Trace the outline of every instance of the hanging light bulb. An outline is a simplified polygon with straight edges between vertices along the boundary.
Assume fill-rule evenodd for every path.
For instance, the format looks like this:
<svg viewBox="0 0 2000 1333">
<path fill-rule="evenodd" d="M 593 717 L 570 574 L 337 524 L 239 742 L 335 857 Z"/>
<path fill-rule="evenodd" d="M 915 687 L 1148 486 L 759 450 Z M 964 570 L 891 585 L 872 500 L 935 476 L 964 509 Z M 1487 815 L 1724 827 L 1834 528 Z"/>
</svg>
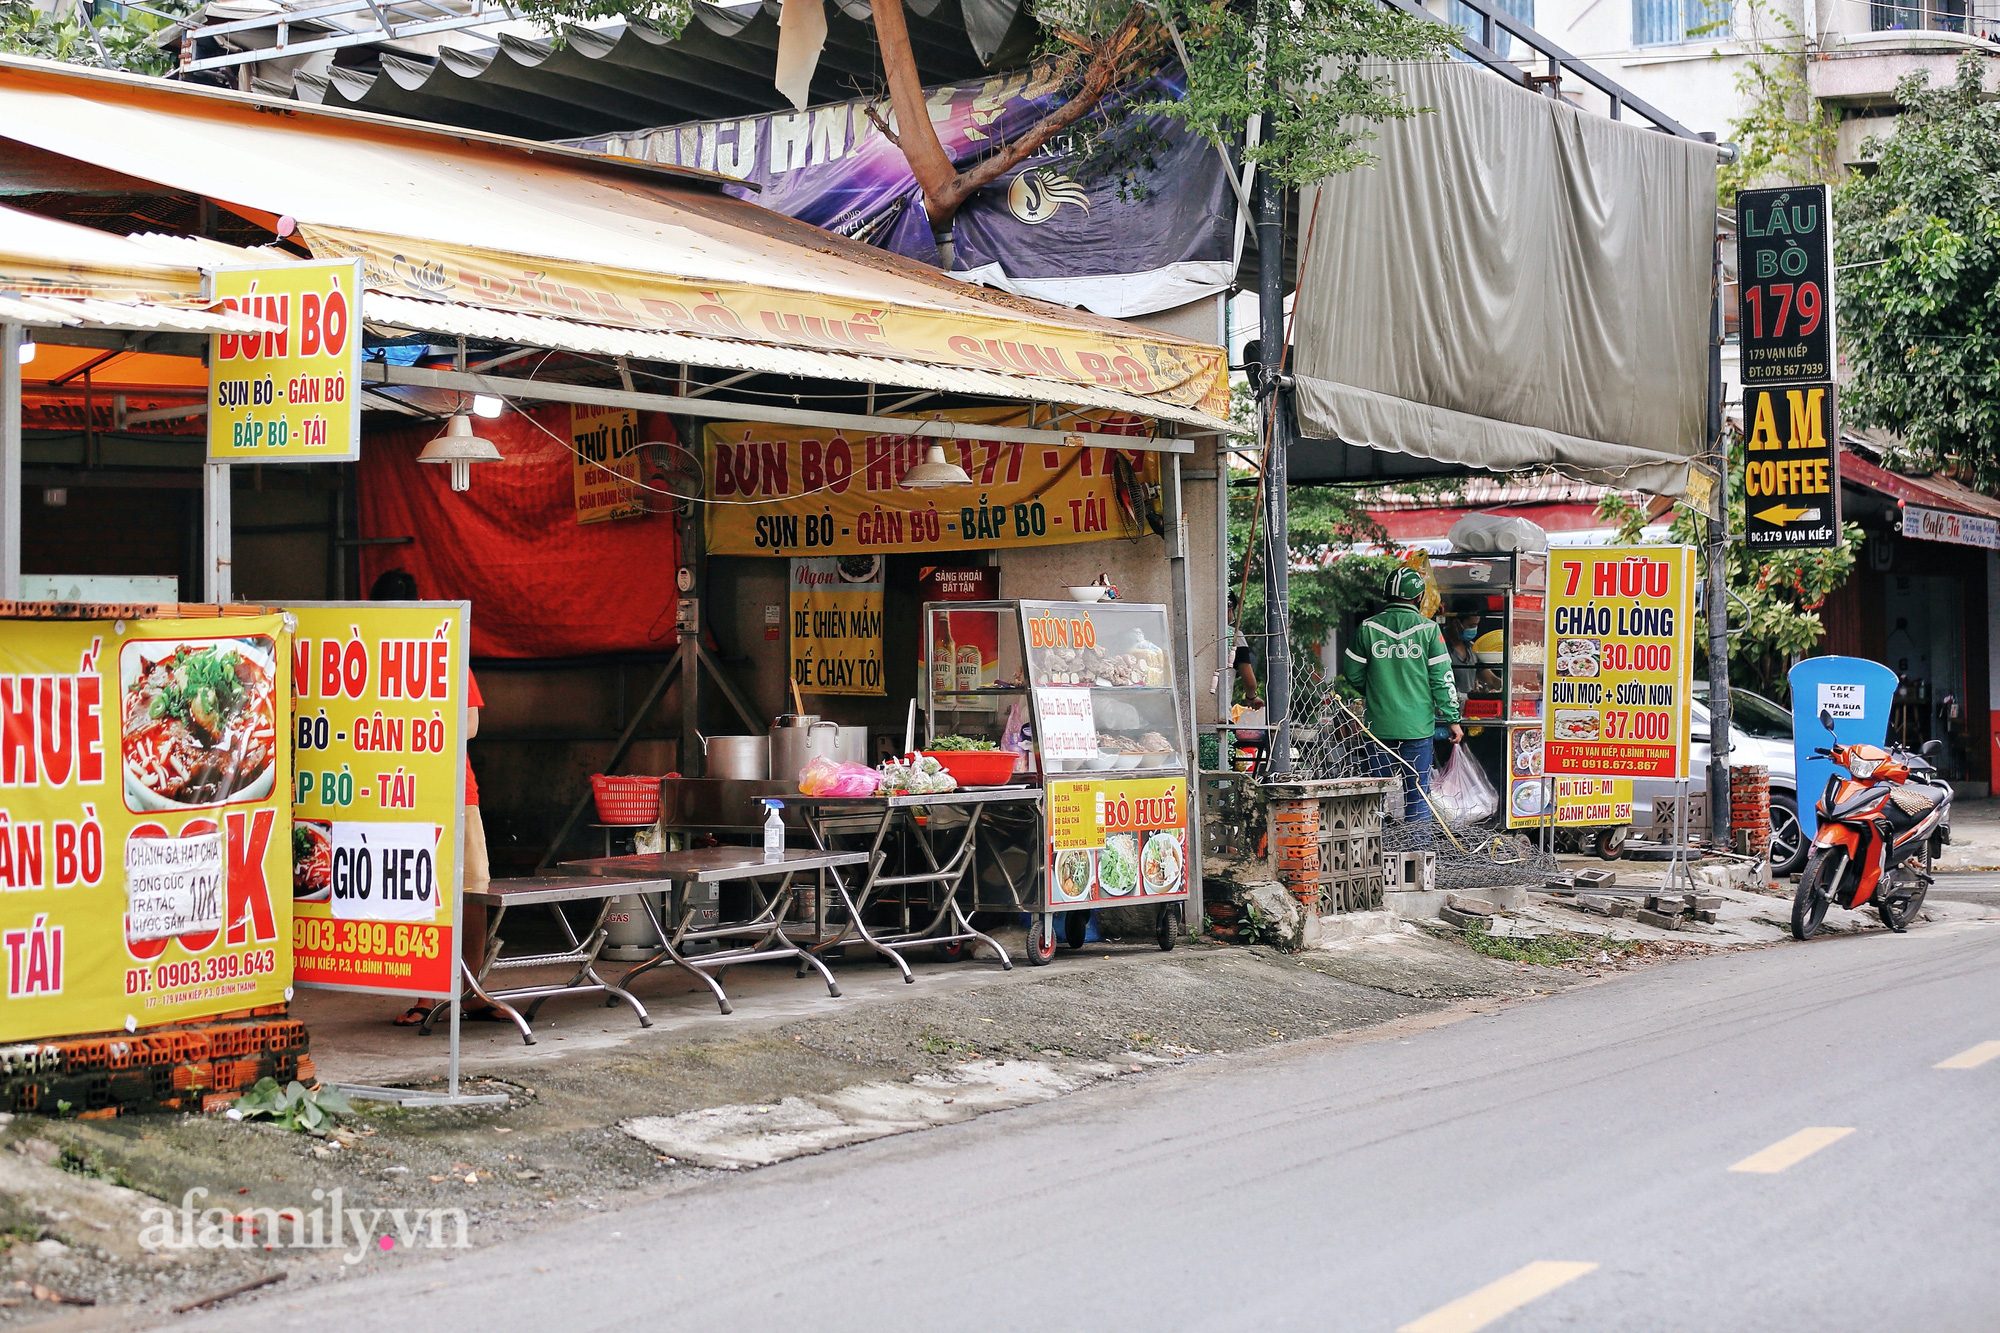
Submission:
<svg viewBox="0 0 2000 1333">
<path fill-rule="evenodd" d="M 18 346 L 18 364 L 27 365 L 34 360 L 37 348 L 35 343 L 31 339 L 25 338 Z"/>
<path fill-rule="evenodd" d="M 936 489 L 972 485 L 972 479 L 963 468 L 947 460 L 941 443 L 933 441 L 928 447 L 924 461 L 908 470 L 899 483 L 905 489 Z"/>
<path fill-rule="evenodd" d="M 451 467 L 451 488 L 455 493 L 469 490 L 471 462 L 503 462 L 501 453 L 492 442 L 474 434 L 469 414 L 461 412 L 450 417 L 443 433 L 426 446 L 416 461 L 431 464 L 449 463 Z"/>
</svg>

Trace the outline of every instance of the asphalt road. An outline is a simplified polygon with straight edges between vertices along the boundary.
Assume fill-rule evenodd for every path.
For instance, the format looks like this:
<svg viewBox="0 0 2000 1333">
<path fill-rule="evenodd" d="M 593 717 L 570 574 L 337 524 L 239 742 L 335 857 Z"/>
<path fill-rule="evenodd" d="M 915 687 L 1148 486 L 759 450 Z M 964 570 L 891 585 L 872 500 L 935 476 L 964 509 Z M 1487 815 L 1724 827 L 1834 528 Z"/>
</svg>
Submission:
<svg viewBox="0 0 2000 1333">
<path fill-rule="evenodd" d="M 1994 1198 L 2000 1191 L 2000 1057 L 1968 1069 L 1935 1066 L 1986 1041 L 2000 1055 L 2000 924 L 1963 923 L 1751 951 L 1662 967 L 1440 1027 L 1363 1041 L 1302 1043 L 1118 1082 L 1056 1102 L 765 1169 L 438 1264 L 410 1265 L 205 1316 L 205 1328 L 464 1326 L 490 1333 L 592 1329 L 832 1330 L 1013 1329 L 1608 1330 L 1993 1330 L 2000 1301 Z"/>
</svg>

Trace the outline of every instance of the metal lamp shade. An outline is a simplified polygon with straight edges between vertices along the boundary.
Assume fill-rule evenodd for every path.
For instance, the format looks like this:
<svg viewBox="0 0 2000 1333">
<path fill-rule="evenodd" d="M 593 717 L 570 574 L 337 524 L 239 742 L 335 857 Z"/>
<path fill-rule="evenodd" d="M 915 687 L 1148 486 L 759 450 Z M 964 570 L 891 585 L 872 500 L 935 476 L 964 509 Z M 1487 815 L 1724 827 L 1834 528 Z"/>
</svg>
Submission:
<svg viewBox="0 0 2000 1333">
<path fill-rule="evenodd" d="M 469 464 L 476 462 L 502 462 L 502 454 L 492 442 L 474 434 L 469 414 L 461 412 L 450 417 L 443 433 L 424 448 L 418 459 L 420 463 L 451 465 L 451 490 L 464 493 L 470 487 Z"/>
<path fill-rule="evenodd" d="M 905 473 L 900 483 L 904 489 L 933 489 L 972 485 L 972 479 L 963 468 L 947 460 L 941 444 L 933 442 L 929 446 L 924 461 Z"/>
</svg>

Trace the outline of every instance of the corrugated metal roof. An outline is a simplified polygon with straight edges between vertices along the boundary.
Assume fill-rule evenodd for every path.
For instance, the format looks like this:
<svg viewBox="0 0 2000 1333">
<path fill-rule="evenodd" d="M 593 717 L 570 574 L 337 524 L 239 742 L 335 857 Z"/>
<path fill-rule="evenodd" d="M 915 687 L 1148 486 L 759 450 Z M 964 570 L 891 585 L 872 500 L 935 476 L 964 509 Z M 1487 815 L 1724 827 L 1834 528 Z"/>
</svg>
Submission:
<svg viewBox="0 0 2000 1333">
<path fill-rule="evenodd" d="M 196 334 L 259 333 L 281 331 L 283 326 L 248 316 L 135 301 L 125 302 L 80 298 L 14 296 L 0 293 L 0 321 L 42 328 L 75 328 Z"/>
<path fill-rule="evenodd" d="M 829 351 L 812 351 L 774 345 L 599 325 L 453 303 L 423 301 L 370 291 L 364 299 L 364 319 L 372 328 L 484 339 L 520 346 L 547 348 L 596 356 L 860 383 L 892 385 L 974 396 L 1107 409 L 1166 420 L 1213 432 L 1230 430 L 1227 424 L 1198 411 L 1135 395 L 1084 385 L 1055 385 L 1045 381 L 978 370 Z"/>
<path fill-rule="evenodd" d="M 257 88 L 303 100 L 535 138 L 554 138 L 787 109 L 790 105 L 773 87 L 779 8 L 777 0 L 731 9 L 697 0 L 693 16 L 677 37 L 625 20 L 571 29 L 561 46 L 510 25 L 443 36 L 434 62 L 379 48 L 373 69 L 311 59 L 290 73 L 277 60 L 263 66 Z M 990 66 L 1028 53 L 1037 29 L 1020 0 L 906 0 L 906 17 L 925 84 L 976 78 Z M 826 43 L 810 89 L 812 103 L 839 101 L 880 85 L 881 73 L 866 0 L 842 0 L 828 7 Z"/>
</svg>

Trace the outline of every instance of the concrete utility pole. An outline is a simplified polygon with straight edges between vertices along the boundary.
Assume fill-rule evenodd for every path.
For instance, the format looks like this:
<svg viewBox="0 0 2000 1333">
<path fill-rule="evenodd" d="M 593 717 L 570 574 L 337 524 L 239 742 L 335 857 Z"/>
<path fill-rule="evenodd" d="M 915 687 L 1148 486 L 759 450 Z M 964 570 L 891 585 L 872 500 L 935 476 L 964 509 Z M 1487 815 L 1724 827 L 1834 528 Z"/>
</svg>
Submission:
<svg viewBox="0 0 2000 1333">
<path fill-rule="evenodd" d="M 1709 708 L 1711 719 L 1711 749 L 1708 778 L 1711 829 L 1713 844 L 1726 848 L 1732 843 L 1729 750 L 1731 708 L 1728 645 L 1727 559 L 1729 543 L 1729 462 L 1723 436 L 1723 387 L 1721 357 L 1724 324 L 1721 240 L 1718 234 L 1713 251 L 1713 297 L 1709 359 L 1708 436 L 1713 446 L 1720 476 L 1717 485 L 1717 514 L 1709 519 L 1707 603 L 1709 635 Z"/>
<path fill-rule="evenodd" d="M 1289 379 L 1285 376 L 1284 247 L 1284 185 L 1267 169 L 1258 174 L 1257 237 L 1259 260 L 1260 342 L 1265 450 L 1264 454 L 1263 571 L 1265 598 L 1265 650 L 1269 772 L 1286 774 L 1291 768 L 1288 554 L 1288 471 L 1289 415 L 1285 408 Z"/>
</svg>

